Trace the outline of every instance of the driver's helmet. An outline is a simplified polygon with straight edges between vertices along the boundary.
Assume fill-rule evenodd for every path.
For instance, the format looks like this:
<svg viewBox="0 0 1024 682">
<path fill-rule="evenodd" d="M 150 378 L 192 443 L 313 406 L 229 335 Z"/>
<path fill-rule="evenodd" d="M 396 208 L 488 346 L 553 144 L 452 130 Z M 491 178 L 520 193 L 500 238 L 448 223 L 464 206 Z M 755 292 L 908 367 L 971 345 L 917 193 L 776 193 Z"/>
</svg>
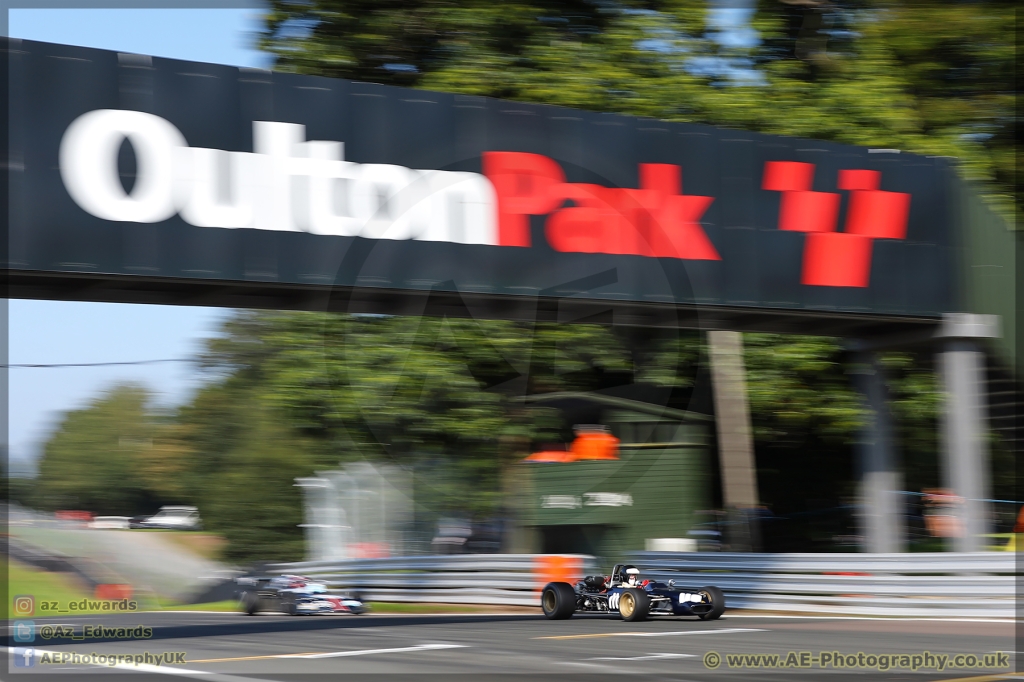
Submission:
<svg viewBox="0 0 1024 682">
<path fill-rule="evenodd" d="M 634 566 L 629 565 L 624 567 L 622 573 L 622 578 L 624 583 L 631 587 L 636 587 L 639 583 L 639 570 Z"/>
</svg>

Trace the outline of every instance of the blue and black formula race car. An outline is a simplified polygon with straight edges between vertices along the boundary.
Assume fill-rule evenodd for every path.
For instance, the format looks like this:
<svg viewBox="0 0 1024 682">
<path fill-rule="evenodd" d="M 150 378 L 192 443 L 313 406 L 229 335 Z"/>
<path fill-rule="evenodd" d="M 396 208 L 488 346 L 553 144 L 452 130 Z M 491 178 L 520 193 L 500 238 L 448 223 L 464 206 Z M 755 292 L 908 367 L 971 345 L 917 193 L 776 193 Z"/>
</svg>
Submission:
<svg viewBox="0 0 1024 682">
<path fill-rule="evenodd" d="M 275 611 L 293 615 L 331 613 L 346 613 L 356 615 L 366 612 L 368 608 L 358 594 L 331 594 L 324 583 L 296 575 L 282 575 L 270 577 L 241 577 L 235 579 L 240 589 L 237 591 L 240 608 L 250 616 L 262 611 Z"/>
<path fill-rule="evenodd" d="M 620 564 L 615 566 L 610 577 L 600 576 L 589 576 L 573 585 L 563 582 L 553 582 L 546 585 L 541 594 L 541 606 L 547 619 L 567 619 L 577 612 L 616 613 L 625 621 L 642 621 L 650 615 L 694 615 L 703 620 L 718 619 L 725 611 L 725 599 L 721 589 L 711 586 L 685 589 L 676 585 L 674 579 L 664 583 L 641 579 L 638 568 Z"/>
</svg>

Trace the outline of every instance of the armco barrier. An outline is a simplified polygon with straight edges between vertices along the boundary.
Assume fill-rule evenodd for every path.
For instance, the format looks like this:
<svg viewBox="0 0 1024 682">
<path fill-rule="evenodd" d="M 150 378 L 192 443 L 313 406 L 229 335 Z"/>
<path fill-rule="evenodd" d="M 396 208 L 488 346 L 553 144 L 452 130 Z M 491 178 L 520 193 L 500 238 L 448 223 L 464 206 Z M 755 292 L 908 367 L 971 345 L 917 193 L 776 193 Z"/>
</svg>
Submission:
<svg viewBox="0 0 1024 682">
<path fill-rule="evenodd" d="M 685 586 L 717 585 L 724 590 L 731 608 L 799 613 L 931 617 L 947 616 L 1012 618 L 1015 614 L 1014 597 L 1016 566 L 1014 553 L 808 554 L 674 553 L 641 552 L 629 558 L 645 575 L 662 581 L 673 579 Z M 357 590 L 371 601 L 456 603 L 537 606 L 540 586 L 552 580 L 568 580 L 608 570 L 593 557 L 580 555 L 453 555 L 276 564 L 270 568 L 275 572 L 301 574 L 322 579 L 333 587 Z"/>
<path fill-rule="evenodd" d="M 306 562 L 272 565 L 269 570 L 278 573 L 295 573 L 323 580 L 333 588 L 357 590 L 366 600 L 390 602 L 422 602 L 535 606 L 539 605 L 539 591 L 545 583 L 557 580 L 573 581 L 598 571 L 594 557 L 579 555 L 550 555 L 472 554 L 465 555 L 426 556 Z"/>
<path fill-rule="evenodd" d="M 773 554 L 640 552 L 629 557 L 646 575 L 661 581 L 672 579 L 686 585 L 699 586 L 713 584 L 724 590 L 729 607 L 758 610 L 855 615 L 934 617 L 944 616 L 1013 618 L 1015 614 L 1016 555 L 1010 552 L 873 554 Z"/>
</svg>

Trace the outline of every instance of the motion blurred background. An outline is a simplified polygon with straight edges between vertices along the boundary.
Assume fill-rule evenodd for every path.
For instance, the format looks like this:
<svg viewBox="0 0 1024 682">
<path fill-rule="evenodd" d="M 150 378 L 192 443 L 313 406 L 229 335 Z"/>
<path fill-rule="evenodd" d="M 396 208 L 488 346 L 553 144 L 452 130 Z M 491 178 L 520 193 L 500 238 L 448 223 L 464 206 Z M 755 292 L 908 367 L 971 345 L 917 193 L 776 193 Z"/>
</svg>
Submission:
<svg viewBox="0 0 1024 682">
<path fill-rule="evenodd" d="M 739 351 L 749 407 L 756 502 L 738 513 L 725 501 L 709 336 L 698 330 L 643 330 L 587 325 L 10 300 L 7 315 L 10 450 L 5 464 L 9 482 L 12 594 L 49 581 L 72 594 L 121 583 L 160 602 L 185 603 L 225 597 L 208 591 L 228 576 L 275 562 L 473 553 L 571 553 L 593 555 L 602 563 L 639 551 L 857 552 L 865 549 L 863 464 L 857 455 L 872 413 L 857 384 L 858 356 L 846 340 L 831 337 L 744 333 Z M 958 171 L 1009 226 L 1021 215 L 1015 80 L 1015 3 L 994 1 L 928 3 L 875 0 L 643 1 L 590 0 L 501 2 L 282 0 L 246 9 L 10 9 L 9 36 L 721 126 L 955 158 Z M 933 348 L 881 352 L 906 534 L 899 551 L 947 551 L 955 548 L 957 500 L 941 470 L 940 426 L 944 397 Z M 985 376 L 989 532 L 981 546 L 1005 550 L 1020 507 L 1016 413 L 1022 384 L 1010 368 L 991 365 Z M 198 519 L 155 529 L 144 521 L 166 506 L 193 507 Z M 597 433 L 614 437 L 581 457 Z"/>
</svg>

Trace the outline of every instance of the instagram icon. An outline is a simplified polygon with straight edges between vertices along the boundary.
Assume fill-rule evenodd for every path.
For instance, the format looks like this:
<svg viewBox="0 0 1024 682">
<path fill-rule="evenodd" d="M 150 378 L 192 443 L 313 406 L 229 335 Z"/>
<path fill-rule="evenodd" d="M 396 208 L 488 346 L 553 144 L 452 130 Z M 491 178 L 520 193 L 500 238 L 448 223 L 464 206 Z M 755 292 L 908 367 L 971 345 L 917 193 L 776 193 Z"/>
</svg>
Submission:
<svg viewBox="0 0 1024 682">
<path fill-rule="evenodd" d="M 13 597 L 13 609 L 14 615 L 19 617 L 32 616 L 34 613 L 34 595 L 18 595 Z"/>
</svg>

